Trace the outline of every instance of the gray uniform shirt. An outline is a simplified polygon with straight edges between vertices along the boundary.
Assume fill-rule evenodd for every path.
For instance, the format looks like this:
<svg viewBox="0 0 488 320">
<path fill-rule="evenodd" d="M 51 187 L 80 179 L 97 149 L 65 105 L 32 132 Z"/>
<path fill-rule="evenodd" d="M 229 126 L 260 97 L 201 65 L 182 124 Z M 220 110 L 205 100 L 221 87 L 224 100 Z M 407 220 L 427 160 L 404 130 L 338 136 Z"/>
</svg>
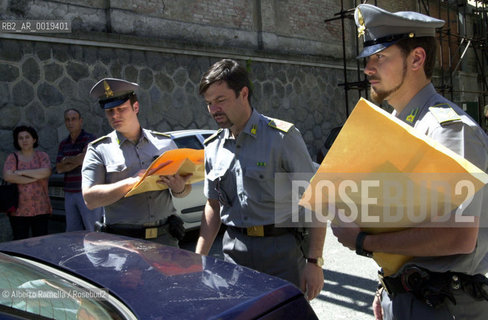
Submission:
<svg viewBox="0 0 488 320">
<path fill-rule="evenodd" d="M 139 171 L 148 167 L 154 159 L 166 151 L 177 148 L 176 144 L 167 135 L 143 129 L 142 133 L 136 145 L 128 140 L 121 134 L 115 131 L 89 144 L 83 164 L 82 171 L 82 184 L 84 188 L 100 184 L 110 184 L 135 175 Z M 157 225 L 165 220 L 169 215 L 176 213 L 169 190 L 161 191 L 154 191 L 138 194 L 127 198 L 123 198 L 105 207 L 106 224 Z"/>
<path fill-rule="evenodd" d="M 306 179 L 310 179 L 314 171 L 313 163 L 300 133 L 296 127 L 288 123 L 266 117 L 254 110 L 243 131 L 234 140 L 229 129 L 222 130 L 206 141 L 205 150 L 205 164 L 206 176 L 204 186 L 204 191 L 206 198 L 219 200 L 221 220 L 226 225 L 241 227 L 246 227 L 260 225 L 266 225 L 283 222 L 291 217 L 291 177 L 288 173 L 305 173 Z"/>
<path fill-rule="evenodd" d="M 459 107 L 436 92 L 433 85 L 429 84 L 419 92 L 398 115 L 394 110 L 394 115 L 420 132 L 430 137 L 471 162 L 483 171 L 488 172 L 488 137 L 478 125 Z M 407 263 L 423 266 L 433 271 L 444 272 L 450 270 L 472 274 L 488 272 L 488 215 L 486 211 L 487 196 L 486 189 L 478 194 L 477 203 L 473 203 L 467 210 L 469 215 L 480 216 L 480 226 L 477 245 L 473 253 L 467 254 L 428 258 L 415 258 Z"/>
</svg>

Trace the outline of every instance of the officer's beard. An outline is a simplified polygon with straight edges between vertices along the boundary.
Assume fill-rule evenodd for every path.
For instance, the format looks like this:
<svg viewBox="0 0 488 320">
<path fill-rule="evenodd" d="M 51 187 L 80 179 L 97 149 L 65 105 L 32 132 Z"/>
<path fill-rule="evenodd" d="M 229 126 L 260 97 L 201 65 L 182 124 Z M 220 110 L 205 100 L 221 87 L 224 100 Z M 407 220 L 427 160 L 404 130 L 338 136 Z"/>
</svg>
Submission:
<svg viewBox="0 0 488 320">
<path fill-rule="evenodd" d="M 221 129 L 222 128 L 230 128 L 234 125 L 233 124 L 230 120 L 225 113 L 217 113 L 213 115 L 214 119 Z M 224 119 L 220 121 L 217 121 L 217 117 L 222 118 Z"/>
<path fill-rule="evenodd" d="M 403 85 L 406 77 L 407 67 L 406 59 L 404 59 L 404 61 L 402 73 L 402 79 L 399 85 L 390 90 L 382 91 L 377 89 L 375 90 L 371 85 L 370 92 L 371 99 L 375 104 L 380 105 L 386 100 L 394 93 L 400 89 Z M 368 80 L 381 80 L 381 78 L 373 76 L 369 77 L 368 76 Z"/>
</svg>

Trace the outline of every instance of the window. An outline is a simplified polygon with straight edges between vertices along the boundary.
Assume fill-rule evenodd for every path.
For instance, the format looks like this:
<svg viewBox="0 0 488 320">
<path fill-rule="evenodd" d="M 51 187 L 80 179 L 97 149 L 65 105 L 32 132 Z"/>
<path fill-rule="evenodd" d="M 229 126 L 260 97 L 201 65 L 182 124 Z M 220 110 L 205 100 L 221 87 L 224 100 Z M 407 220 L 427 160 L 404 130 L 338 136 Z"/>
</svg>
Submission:
<svg viewBox="0 0 488 320">
<path fill-rule="evenodd" d="M 178 148 L 184 148 L 199 149 L 203 149 L 203 146 L 196 136 L 185 136 L 183 137 L 175 138 L 174 141 L 177 144 Z"/>
<path fill-rule="evenodd" d="M 86 288 L 49 271 L 50 267 L 45 266 L 41 268 L 7 255 L 0 254 L 0 287 L 2 291 L 0 298 L 0 310 L 5 314 L 29 316 L 35 315 L 49 318 L 62 319 L 76 319 L 84 316 L 96 319 L 125 319 L 118 309 L 105 299 L 109 294 L 96 288 Z"/>
</svg>

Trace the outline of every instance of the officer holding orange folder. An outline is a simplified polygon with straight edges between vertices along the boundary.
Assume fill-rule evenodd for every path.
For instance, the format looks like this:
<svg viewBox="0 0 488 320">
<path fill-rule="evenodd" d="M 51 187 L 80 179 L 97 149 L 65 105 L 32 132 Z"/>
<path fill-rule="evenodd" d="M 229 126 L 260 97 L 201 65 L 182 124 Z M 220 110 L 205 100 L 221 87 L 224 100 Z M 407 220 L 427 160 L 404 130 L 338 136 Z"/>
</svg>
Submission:
<svg viewBox="0 0 488 320">
<path fill-rule="evenodd" d="M 82 182 L 83 196 L 88 208 L 105 207 L 105 224 L 101 231 L 146 239 L 150 239 L 168 245 L 178 246 L 178 232 L 169 233 L 174 225 L 179 226 L 178 230 L 182 229 L 182 220 L 175 215 L 176 211 L 173 205 L 172 197 L 185 197 L 191 190 L 191 185 L 187 185 L 188 176 L 175 175 L 167 176 L 161 176 L 159 182 L 167 185 L 169 189 L 141 193 L 127 198 L 123 197 L 136 184 L 154 159 L 166 151 L 177 148 L 170 136 L 142 128 L 139 122 L 138 115 L 140 107 L 135 92 L 139 85 L 121 79 L 105 78 L 96 83 L 90 92 L 91 96 L 98 99 L 100 106 L 104 111 L 107 119 L 114 131 L 90 143 L 87 150 L 82 169 Z M 167 223 L 175 220 L 175 224 Z"/>
</svg>

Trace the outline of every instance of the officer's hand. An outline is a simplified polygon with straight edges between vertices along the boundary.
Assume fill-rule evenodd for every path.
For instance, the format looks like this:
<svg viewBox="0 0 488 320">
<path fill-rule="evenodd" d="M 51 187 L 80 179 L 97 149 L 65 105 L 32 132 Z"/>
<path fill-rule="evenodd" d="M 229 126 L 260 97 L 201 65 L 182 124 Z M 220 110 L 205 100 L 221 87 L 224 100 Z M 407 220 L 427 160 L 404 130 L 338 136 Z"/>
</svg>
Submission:
<svg viewBox="0 0 488 320">
<path fill-rule="evenodd" d="M 141 178 L 144 176 L 146 170 L 142 169 L 138 171 L 134 176 L 134 177 Z"/>
<path fill-rule="evenodd" d="M 140 170 L 134 175 L 125 179 L 124 181 L 126 185 L 130 188 L 131 188 L 140 181 L 145 172 L 145 170 Z"/>
<path fill-rule="evenodd" d="M 324 277 L 322 268 L 314 264 L 310 263 L 306 263 L 301 278 L 301 284 L 300 289 L 304 292 L 306 297 L 309 301 L 313 299 L 319 295 L 323 287 L 324 283 Z"/>
<path fill-rule="evenodd" d="M 169 175 L 165 176 L 161 175 L 159 177 L 160 179 L 156 182 L 166 184 L 171 190 L 177 193 L 184 191 L 185 186 L 187 182 L 192 175 L 192 174 L 187 175 L 183 176 L 177 174 L 175 175 Z"/>
<path fill-rule="evenodd" d="M 339 222 L 339 223 L 335 222 L 330 224 L 334 235 L 336 236 L 338 240 L 343 246 L 347 247 L 352 250 L 355 250 L 356 246 L 356 239 L 360 231 L 361 231 L 359 227 L 354 223 Z"/>
<path fill-rule="evenodd" d="M 375 296 L 372 305 L 373 310 L 375 318 L 375 320 L 383 320 L 383 316 L 381 304 L 381 299 L 379 294 L 375 294 Z"/>
</svg>

